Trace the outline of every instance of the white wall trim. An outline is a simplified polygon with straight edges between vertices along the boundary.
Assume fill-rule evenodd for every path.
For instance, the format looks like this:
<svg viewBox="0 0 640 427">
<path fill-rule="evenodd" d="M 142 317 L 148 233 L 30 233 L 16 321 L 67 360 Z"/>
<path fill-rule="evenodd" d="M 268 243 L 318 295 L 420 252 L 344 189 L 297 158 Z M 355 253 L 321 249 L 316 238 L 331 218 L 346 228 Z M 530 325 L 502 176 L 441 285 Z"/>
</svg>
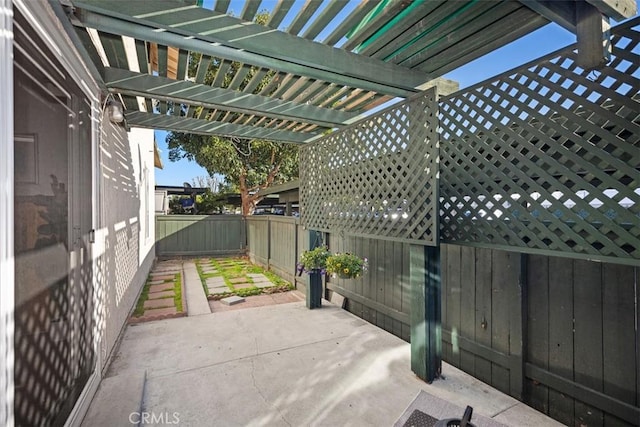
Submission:
<svg viewBox="0 0 640 427">
<path fill-rule="evenodd" d="M 100 100 L 100 94 L 99 87 L 70 38 L 67 34 L 63 25 L 52 8 L 52 6 L 60 8 L 59 2 L 23 0 L 12 0 L 16 8 L 25 16 L 32 27 L 44 42 L 46 47 L 55 54 L 57 58 L 84 93 L 92 102 Z"/>
<path fill-rule="evenodd" d="M 15 307 L 14 290 L 15 274 L 14 251 L 14 191 L 13 116 L 13 17 L 12 0 L 0 0 L 0 91 L 5 99 L 9 100 L 2 109 L 0 113 L 0 231 L 0 289 L 0 425 L 12 427 L 14 423 L 13 409 L 14 405 L 14 311 Z"/>
</svg>

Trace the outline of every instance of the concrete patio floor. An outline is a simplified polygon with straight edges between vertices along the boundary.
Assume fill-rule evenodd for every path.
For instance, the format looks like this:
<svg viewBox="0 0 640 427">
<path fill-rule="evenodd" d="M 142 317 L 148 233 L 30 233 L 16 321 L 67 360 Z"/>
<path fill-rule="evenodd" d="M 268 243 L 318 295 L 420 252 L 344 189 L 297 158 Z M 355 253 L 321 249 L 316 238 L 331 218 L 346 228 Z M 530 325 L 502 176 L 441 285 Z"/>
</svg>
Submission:
<svg viewBox="0 0 640 427">
<path fill-rule="evenodd" d="M 430 385 L 419 380 L 409 369 L 410 349 L 409 344 L 323 300 L 323 308 L 308 311 L 303 302 L 291 303 L 157 321 L 128 326 L 118 351 L 83 422 L 83 426 L 169 425 L 192 426 L 392 426 L 421 390 L 455 405 L 448 416 L 460 417 L 466 405 L 474 407 L 474 418 L 484 416 L 506 425 L 523 426 L 551 426 L 560 424 L 446 364 L 443 368 L 445 378 Z"/>
</svg>

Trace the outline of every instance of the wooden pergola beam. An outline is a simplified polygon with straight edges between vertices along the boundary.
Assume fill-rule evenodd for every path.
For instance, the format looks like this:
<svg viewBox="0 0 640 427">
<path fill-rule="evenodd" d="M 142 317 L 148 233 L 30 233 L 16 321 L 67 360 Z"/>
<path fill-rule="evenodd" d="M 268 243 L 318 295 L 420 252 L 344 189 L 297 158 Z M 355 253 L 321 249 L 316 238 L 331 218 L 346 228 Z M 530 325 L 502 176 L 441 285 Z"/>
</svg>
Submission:
<svg viewBox="0 0 640 427">
<path fill-rule="evenodd" d="M 186 81 L 173 80 L 169 78 L 150 75 L 117 68 L 107 67 L 104 73 L 104 80 L 106 85 L 111 91 L 129 95 L 175 102 L 212 109 L 218 109 L 248 114 L 317 124 L 324 127 L 332 127 L 340 126 L 357 115 L 353 113 L 344 112 L 257 95 Z"/>
<path fill-rule="evenodd" d="M 637 5 L 636 0 L 585 0 L 605 15 L 617 21 L 619 21 L 637 15 Z"/>
<path fill-rule="evenodd" d="M 520 0 L 520 2 L 550 21 L 554 22 L 569 31 L 575 34 L 577 32 L 576 25 L 575 3 L 573 2 L 545 0 Z"/>
<path fill-rule="evenodd" d="M 329 46 L 236 18 L 214 11 L 197 7 L 191 8 L 173 0 L 141 1 L 126 2 L 109 0 L 78 0 L 73 2 L 81 25 L 109 33 L 113 33 L 202 53 L 212 56 L 282 71 L 288 73 L 395 96 L 406 97 L 419 91 L 418 87 L 431 79 L 429 74 Z"/>
<path fill-rule="evenodd" d="M 264 139 L 276 141 L 295 143 L 306 143 L 319 135 L 314 134 L 245 125 L 241 125 L 210 120 L 197 119 L 167 114 L 157 114 L 135 111 L 125 113 L 126 122 L 128 126 L 155 129 L 161 129 L 169 131 L 207 135 L 235 137 L 250 139 Z"/>
<path fill-rule="evenodd" d="M 620 19 L 632 16 L 638 11 L 634 0 L 599 0 L 577 1 L 573 2 L 565 1 L 539 0 L 519 0 L 525 5 L 547 19 L 576 34 L 578 51 L 577 64 L 586 69 L 598 68 L 606 64 L 610 59 L 611 47 L 609 31 L 610 27 L 609 18 Z"/>
</svg>

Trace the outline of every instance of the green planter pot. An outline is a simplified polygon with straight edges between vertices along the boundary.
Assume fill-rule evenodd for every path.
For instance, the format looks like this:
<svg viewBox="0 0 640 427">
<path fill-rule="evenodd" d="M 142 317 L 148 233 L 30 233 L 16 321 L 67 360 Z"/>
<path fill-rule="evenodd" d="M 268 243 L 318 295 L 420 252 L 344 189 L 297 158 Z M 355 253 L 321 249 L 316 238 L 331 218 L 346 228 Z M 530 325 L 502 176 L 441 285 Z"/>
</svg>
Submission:
<svg viewBox="0 0 640 427">
<path fill-rule="evenodd" d="M 307 286 L 306 299 L 306 306 L 310 309 L 317 308 L 321 307 L 322 293 L 322 277 L 321 270 L 317 269 L 313 269 L 309 274 L 309 285 Z"/>
</svg>

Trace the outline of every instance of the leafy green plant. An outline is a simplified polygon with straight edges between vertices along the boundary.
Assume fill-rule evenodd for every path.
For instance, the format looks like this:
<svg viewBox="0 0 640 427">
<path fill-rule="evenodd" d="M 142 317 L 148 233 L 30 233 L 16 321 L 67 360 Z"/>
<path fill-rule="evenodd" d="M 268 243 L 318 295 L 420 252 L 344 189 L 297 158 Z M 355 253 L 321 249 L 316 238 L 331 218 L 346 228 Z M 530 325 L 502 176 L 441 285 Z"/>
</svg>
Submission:
<svg viewBox="0 0 640 427">
<path fill-rule="evenodd" d="M 330 253 L 325 246 L 320 246 L 310 250 L 305 251 L 300 255 L 300 260 L 298 266 L 299 270 L 307 271 L 318 270 L 316 269 L 325 270 L 327 260 L 330 255 Z"/>
<path fill-rule="evenodd" d="M 328 257 L 326 261 L 326 272 L 342 278 L 356 278 L 362 275 L 367 270 L 367 259 L 348 253 L 336 253 Z"/>
</svg>

